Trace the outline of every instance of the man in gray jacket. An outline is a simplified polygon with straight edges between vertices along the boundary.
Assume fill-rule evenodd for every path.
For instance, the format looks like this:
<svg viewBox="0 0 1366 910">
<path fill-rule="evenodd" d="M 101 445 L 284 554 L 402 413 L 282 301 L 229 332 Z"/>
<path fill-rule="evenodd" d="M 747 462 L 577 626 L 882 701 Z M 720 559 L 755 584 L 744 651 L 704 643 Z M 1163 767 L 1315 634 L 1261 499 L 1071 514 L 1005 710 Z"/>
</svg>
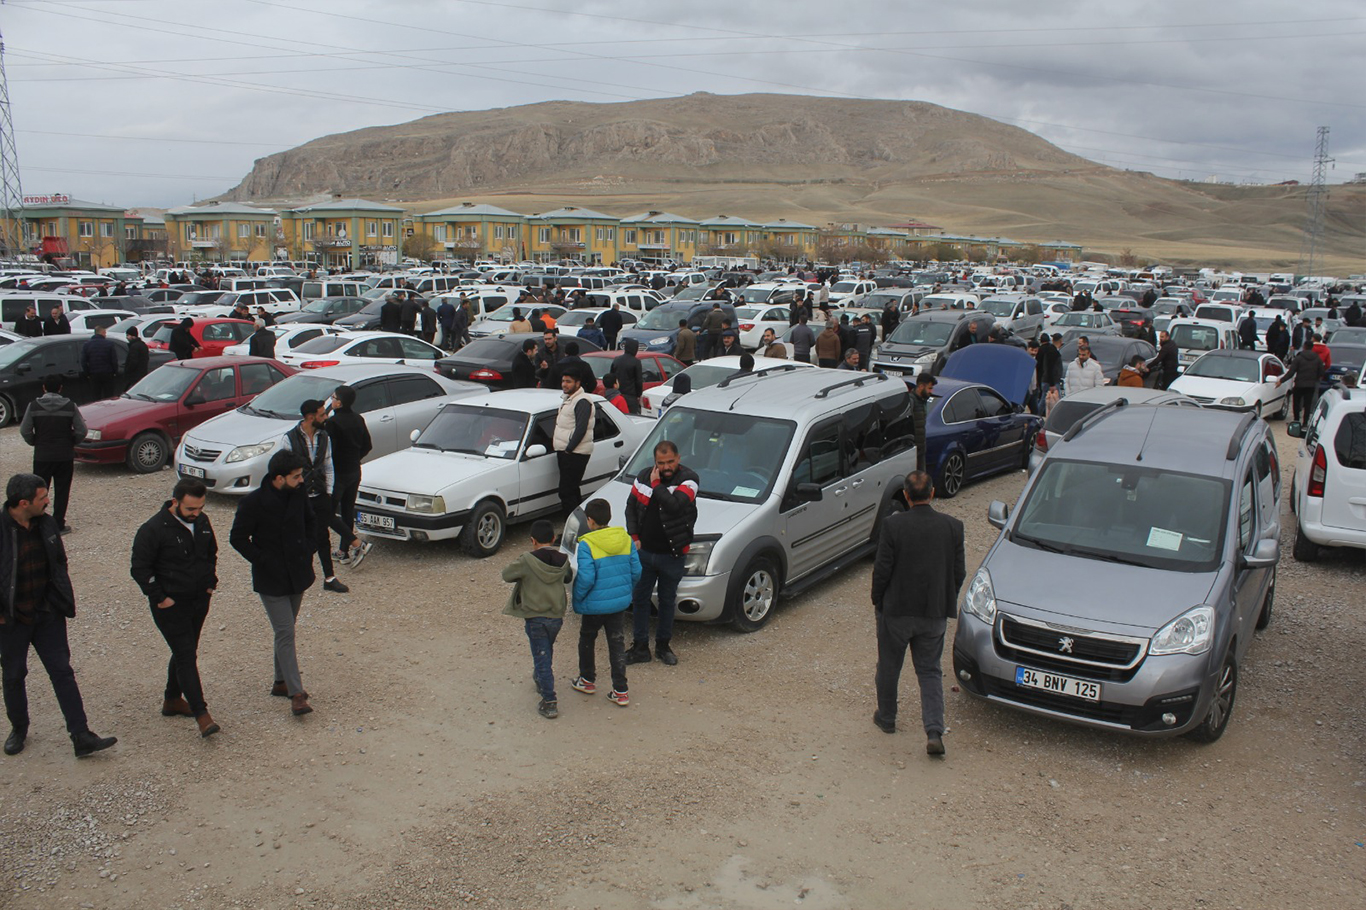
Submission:
<svg viewBox="0 0 1366 910">
<path fill-rule="evenodd" d="M 74 465 L 74 446 L 86 439 L 87 427 L 77 406 L 62 394 L 63 380 L 59 373 L 46 376 L 43 383 L 44 394 L 32 402 L 27 409 L 20 425 L 22 439 L 34 447 L 33 472 L 51 486 L 53 493 L 53 516 L 62 534 L 72 531 L 66 522 Z"/>
</svg>

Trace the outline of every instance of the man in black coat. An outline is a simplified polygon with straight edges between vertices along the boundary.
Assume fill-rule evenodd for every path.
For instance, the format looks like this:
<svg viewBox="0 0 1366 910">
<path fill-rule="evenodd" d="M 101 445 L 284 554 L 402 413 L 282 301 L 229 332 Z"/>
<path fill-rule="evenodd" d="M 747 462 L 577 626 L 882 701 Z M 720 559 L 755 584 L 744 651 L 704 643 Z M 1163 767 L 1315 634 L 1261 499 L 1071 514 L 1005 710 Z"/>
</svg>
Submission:
<svg viewBox="0 0 1366 910">
<path fill-rule="evenodd" d="M 274 358 L 275 354 L 276 337 L 261 319 L 257 319 L 255 330 L 248 340 L 248 348 L 250 356 L 269 358 Z"/>
<path fill-rule="evenodd" d="M 25 337 L 41 337 L 43 333 L 43 321 L 36 316 L 36 305 L 29 304 L 26 309 L 24 316 L 16 321 L 14 331 L 18 334 Z"/>
<path fill-rule="evenodd" d="M 161 715 L 195 717 L 201 737 L 208 737 L 220 729 L 207 710 L 197 663 L 197 647 L 218 580 L 216 573 L 218 545 L 209 517 L 202 511 L 208 490 L 203 480 L 182 477 L 173 488 L 172 499 L 138 529 L 133 543 L 130 573 L 148 599 L 153 621 L 171 649 Z"/>
<path fill-rule="evenodd" d="M 620 303 L 614 303 L 612 309 L 605 311 L 598 320 L 598 325 L 606 340 L 608 350 L 616 348 L 618 336 L 623 326 L 624 321 L 620 313 Z"/>
<path fill-rule="evenodd" d="M 177 360 L 192 359 L 194 352 L 202 346 L 193 336 L 191 330 L 194 324 L 193 319 L 187 316 L 182 318 L 180 322 L 173 330 L 168 343 L 168 347 Z"/>
<path fill-rule="evenodd" d="M 618 388 L 626 401 L 629 413 L 640 414 L 640 399 L 644 389 L 643 367 L 637 356 L 638 342 L 633 338 L 627 338 L 622 346 L 623 353 L 613 360 L 612 371 L 618 378 Z"/>
<path fill-rule="evenodd" d="M 963 522 L 932 509 L 933 483 L 926 471 L 915 471 L 907 476 L 904 494 L 910 507 L 907 512 L 890 514 L 883 522 L 872 577 L 871 595 L 877 622 L 878 658 L 876 674 L 877 709 L 872 720 L 885 733 L 895 733 L 899 679 L 908 646 L 920 688 L 922 721 L 927 738 L 927 754 L 943 756 L 944 706 L 941 664 L 947 620 L 957 615 L 956 599 L 966 576 Z"/>
<path fill-rule="evenodd" d="M 387 332 L 400 332 L 402 319 L 402 308 L 401 297 L 397 292 L 387 295 L 379 310 L 380 324 L 380 330 Z"/>
<path fill-rule="evenodd" d="M 1312 336 L 1305 341 L 1300 349 L 1289 361 L 1287 371 L 1277 379 L 1277 388 L 1288 380 L 1293 379 L 1291 398 L 1293 411 L 1292 416 L 1295 421 L 1308 421 L 1311 415 L 1314 399 L 1317 394 L 1320 382 L 1326 370 L 1323 361 L 1315 351 Z"/>
<path fill-rule="evenodd" d="M 536 355 L 538 344 L 534 338 L 528 338 L 522 342 L 521 350 L 513 358 L 510 383 L 510 388 L 535 388 L 537 384 L 537 369 L 534 359 Z"/>
<path fill-rule="evenodd" d="M 82 347 L 80 359 L 82 373 L 90 380 L 94 399 L 98 401 L 114 397 L 118 371 L 118 353 L 114 343 L 107 338 L 107 329 L 103 326 L 97 326 L 93 335 Z"/>
<path fill-rule="evenodd" d="M 362 474 L 362 460 L 373 450 L 372 440 L 364 417 L 353 410 L 357 392 L 349 386 L 343 385 L 335 389 L 330 401 L 331 412 L 324 426 L 330 441 L 334 472 L 332 500 L 336 507 L 332 517 L 332 527 L 339 535 L 338 561 L 355 569 L 373 548 L 373 543 L 360 541 L 355 531 L 355 507 Z"/>
<path fill-rule="evenodd" d="M 35 474 L 20 474 L 8 479 L 4 508 L 0 512 L 0 673 L 3 677 L 3 698 L 11 729 L 2 751 L 11 757 L 23 751 L 30 722 L 26 685 L 28 653 L 30 646 L 38 654 L 51 683 L 78 758 L 115 745 L 115 737 L 100 737 L 90 730 L 71 662 L 66 622 L 75 616 L 74 592 L 68 570 L 68 561 L 55 520 L 46 514 L 48 499 L 47 481 Z"/>
<path fill-rule="evenodd" d="M 1159 343 L 1157 355 L 1153 360 L 1147 362 L 1146 367 L 1149 372 L 1157 368 L 1158 376 L 1155 387 L 1164 390 L 1178 377 L 1179 352 L 1175 343 L 1170 337 L 1169 332 L 1163 331 L 1159 333 Z"/>
<path fill-rule="evenodd" d="M 72 334 L 69 321 L 61 306 L 56 306 L 51 309 L 49 317 L 43 321 L 43 336 Z"/>
<path fill-rule="evenodd" d="M 1249 311 L 1239 322 L 1237 326 L 1237 332 L 1239 337 L 1240 349 L 1247 350 L 1255 350 L 1257 339 L 1257 325 L 1255 319 Z"/>
<path fill-rule="evenodd" d="M 547 329 L 542 332 L 542 344 L 536 355 L 537 371 L 537 376 L 540 388 L 559 389 L 559 374 L 555 368 L 563 353 L 559 346 L 557 333 L 553 330 Z"/>
<path fill-rule="evenodd" d="M 274 633 L 274 683 L 269 694 L 291 698 L 291 711 L 297 716 L 312 712 L 307 693 L 302 686 L 295 644 L 295 626 L 304 593 L 316 580 L 312 566 L 316 543 L 313 511 L 303 486 L 306 458 L 284 449 L 273 454 L 260 487 L 245 496 L 238 505 L 229 539 L 231 545 L 251 564 L 253 588 L 261 598 Z"/>
<path fill-rule="evenodd" d="M 53 492 L 54 516 L 61 533 L 71 532 L 66 520 L 74 469 L 74 447 L 85 440 L 87 427 L 78 407 L 62 394 L 64 382 L 61 374 L 51 374 L 43 379 L 44 394 L 30 403 L 20 424 L 20 436 L 34 448 L 32 473 L 44 479 L 44 485 Z"/>
<path fill-rule="evenodd" d="M 136 327 L 130 327 L 126 333 L 128 351 L 126 356 L 124 373 L 125 379 L 125 391 L 145 377 L 149 370 L 150 353 L 146 344 L 142 339 Z"/>
<path fill-rule="evenodd" d="M 418 320 L 422 304 L 420 296 L 410 292 L 401 306 L 400 331 L 405 334 L 417 336 L 418 331 Z"/>
</svg>

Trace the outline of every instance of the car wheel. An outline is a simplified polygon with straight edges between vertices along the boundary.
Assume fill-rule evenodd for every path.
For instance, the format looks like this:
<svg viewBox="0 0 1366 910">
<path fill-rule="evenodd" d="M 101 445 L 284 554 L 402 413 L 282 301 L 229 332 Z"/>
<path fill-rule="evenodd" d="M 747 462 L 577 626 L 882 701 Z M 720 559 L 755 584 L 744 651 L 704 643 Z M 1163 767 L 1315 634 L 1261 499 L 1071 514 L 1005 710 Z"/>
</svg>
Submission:
<svg viewBox="0 0 1366 910">
<path fill-rule="evenodd" d="M 748 633 L 757 631 L 765 625 L 770 617 L 780 591 L 780 583 L 776 567 L 770 557 L 763 556 L 753 559 L 744 570 L 732 578 L 729 602 L 732 626 L 739 631 Z"/>
<path fill-rule="evenodd" d="M 1288 417 L 1290 408 L 1290 397 L 1288 393 L 1283 399 L 1281 406 L 1274 416 L 1274 419 L 1284 420 Z"/>
<path fill-rule="evenodd" d="M 126 462 L 131 471 L 141 474 L 153 473 L 160 470 L 167 462 L 171 450 L 164 438 L 157 433 L 149 431 L 136 436 L 129 445 L 126 457 Z"/>
<path fill-rule="evenodd" d="M 6 396 L 0 395 L 0 428 L 8 425 L 14 418 L 14 405 Z"/>
<path fill-rule="evenodd" d="M 486 558 L 496 553 L 504 540 L 506 528 L 506 517 L 503 509 L 497 502 L 486 500 L 476 505 L 461 533 L 461 543 L 466 553 L 475 558 Z"/>
<path fill-rule="evenodd" d="M 1314 562 L 1319 558 L 1320 548 L 1318 544 L 1308 538 L 1303 531 L 1302 525 L 1297 522 L 1296 535 L 1293 548 L 1293 556 L 1297 562 Z"/>
<path fill-rule="evenodd" d="M 1201 724 L 1186 734 L 1188 738 L 1201 743 L 1212 743 L 1221 737 L 1227 726 L 1231 716 L 1236 696 L 1238 669 L 1231 647 L 1224 660 L 1216 680 L 1215 689 L 1208 713 Z"/>
<path fill-rule="evenodd" d="M 963 455 L 959 452 L 953 452 L 948 456 L 940 473 L 937 485 L 939 495 L 944 498 L 953 498 L 961 489 L 964 483 L 966 470 L 966 464 Z"/>
<path fill-rule="evenodd" d="M 1268 588 L 1263 603 L 1262 608 L 1255 625 L 1256 630 L 1263 630 L 1267 628 L 1271 622 L 1274 606 L 1275 589 L 1276 579 L 1274 570 L 1273 570 Z"/>
</svg>

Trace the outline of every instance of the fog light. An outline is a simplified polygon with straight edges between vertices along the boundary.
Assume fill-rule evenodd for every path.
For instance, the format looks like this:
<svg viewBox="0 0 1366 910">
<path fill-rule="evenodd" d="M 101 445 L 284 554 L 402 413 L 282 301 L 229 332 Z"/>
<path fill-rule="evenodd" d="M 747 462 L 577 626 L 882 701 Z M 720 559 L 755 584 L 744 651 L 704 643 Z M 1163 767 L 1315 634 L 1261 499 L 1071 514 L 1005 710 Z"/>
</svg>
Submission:
<svg viewBox="0 0 1366 910">
<path fill-rule="evenodd" d="M 1163 723 L 1168 726 L 1172 726 L 1176 724 L 1177 720 L 1176 715 L 1172 713 L 1165 713 L 1160 717 Z"/>
<path fill-rule="evenodd" d="M 425 542 L 429 540 L 427 533 L 419 530 L 414 530 L 410 532 L 412 540 L 420 542 Z"/>
<path fill-rule="evenodd" d="M 968 681 L 972 678 L 972 674 L 968 670 L 964 669 L 959 669 L 958 674 L 959 678 L 964 681 Z"/>
<path fill-rule="evenodd" d="M 234 488 L 245 487 L 249 486 L 250 482 L 250 476 L 243 476 L 245 477 L 240 477 L 235 480 L 232 485 Z"/>
<path fill-rule="evenodd" d="M 698 601 L 690 599 L 686 599 L 677 602 L 677 612 L 689 615 L 697 614 L 701 609 L 701 605 Z"/>
</svg>

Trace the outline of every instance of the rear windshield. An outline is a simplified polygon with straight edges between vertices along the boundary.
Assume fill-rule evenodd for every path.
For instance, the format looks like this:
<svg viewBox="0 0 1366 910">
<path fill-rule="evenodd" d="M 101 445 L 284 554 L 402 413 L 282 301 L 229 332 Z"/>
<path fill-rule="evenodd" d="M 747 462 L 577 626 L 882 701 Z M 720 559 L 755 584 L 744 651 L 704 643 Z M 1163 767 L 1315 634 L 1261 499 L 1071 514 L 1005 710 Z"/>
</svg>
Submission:
<svg viewBox="0 0 1366 910">
<path fill-rule="evenodd" d="M 1179 325 L 1170 329 L 1171 340 L 1175 343 L 1178 349 L 1206 351 L 1215 349 L 1219 347 L 1219 331 L 1213 327 L 1185 325 Z"/>
<path fill-rule="evenodd" d="M 1101 402 L 1082 402 L 1069 399 L 1062 399 L 1049 410 L 1044 430 L 1060 434 L 1064 434 L 1079 420 L 1103 406 Z"/>
<path fill-rule="evenodd" d="M 1366 470 L 1366 413 L 1358 412 L 1345 415 L 1334 440 L 1337 459 L 1344 468 Z"/>
</svg>

